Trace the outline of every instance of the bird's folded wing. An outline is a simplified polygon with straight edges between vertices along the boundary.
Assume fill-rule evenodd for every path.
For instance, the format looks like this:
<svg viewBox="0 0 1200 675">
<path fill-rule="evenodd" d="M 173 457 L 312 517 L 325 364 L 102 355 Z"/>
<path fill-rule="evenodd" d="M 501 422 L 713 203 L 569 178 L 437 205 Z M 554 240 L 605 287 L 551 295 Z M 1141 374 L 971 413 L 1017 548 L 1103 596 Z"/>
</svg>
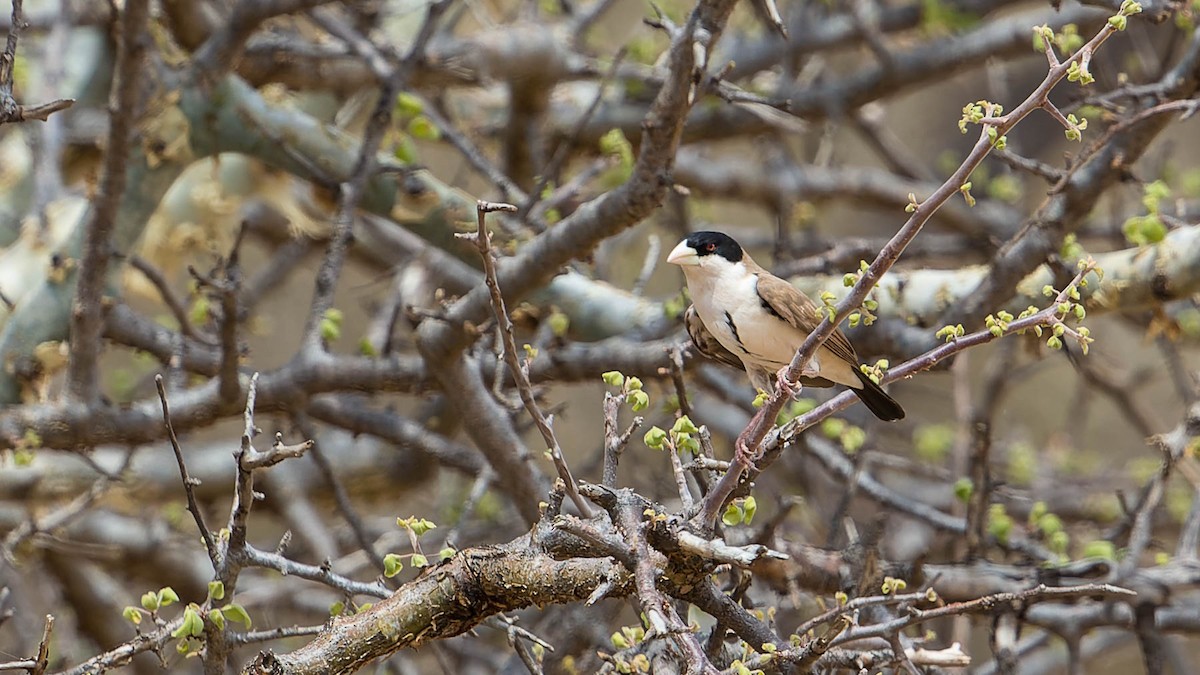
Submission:
<svg viewBox="0 0 1200 675">
<path fill-rule="evenodd" d="M 707 329 L 693 306 L 689 306 L 685 313 L 684 318 L 685 327 L 692 342 L 698 352 L 708 358 L 740 370 L 743 369 L 743 363 L 738 357 L 723 346 Z"/>
<path fill-rule="evenodd" d="M 757 288 L 760 299 L 768 309 L 780 318 L 806 334 L 812 332 L 820 323 L 822 316 L 817 306 L 809 297 L 786 281 L 769 274 L 759 274 Z M 839 358 L 857 367 L 859 363 L 855 350 L 844 334 L 838 328 L 827 340 L 823 346 Z"/>
</svg>

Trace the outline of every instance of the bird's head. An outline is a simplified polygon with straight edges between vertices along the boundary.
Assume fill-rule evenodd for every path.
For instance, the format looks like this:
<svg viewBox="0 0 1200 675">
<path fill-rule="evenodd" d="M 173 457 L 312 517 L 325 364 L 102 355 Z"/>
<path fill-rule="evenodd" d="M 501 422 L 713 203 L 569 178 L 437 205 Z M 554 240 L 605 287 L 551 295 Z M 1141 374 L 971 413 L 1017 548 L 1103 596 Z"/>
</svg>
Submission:
<svg viewBox="0 0 1200 675">
<path fill-rule="evenodd" d="M 667 262 L 679 265 L 686 271 L 691 267 L 697 266 L 703 269 L 718 268 L 744 262 L 744 252 L 737 242 L 724 233 L 711 231 L 700 231 L 691 234 L 674 248 L 667 257 Z"/>
</svg>

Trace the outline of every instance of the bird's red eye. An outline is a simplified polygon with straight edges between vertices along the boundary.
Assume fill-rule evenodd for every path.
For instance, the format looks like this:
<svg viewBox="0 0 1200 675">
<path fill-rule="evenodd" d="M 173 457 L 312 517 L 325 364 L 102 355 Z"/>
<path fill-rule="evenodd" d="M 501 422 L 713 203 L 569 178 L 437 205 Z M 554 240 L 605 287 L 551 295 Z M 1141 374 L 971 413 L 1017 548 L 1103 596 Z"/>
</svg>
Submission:
<svg viewBox="0 0 1200 675">
<path fill-rule="evenodd" d="M 711 253 L 715 251 L 716 247 L 716 243 L 708 243 L 703 247 L 706 252 Z"/>
</svg>

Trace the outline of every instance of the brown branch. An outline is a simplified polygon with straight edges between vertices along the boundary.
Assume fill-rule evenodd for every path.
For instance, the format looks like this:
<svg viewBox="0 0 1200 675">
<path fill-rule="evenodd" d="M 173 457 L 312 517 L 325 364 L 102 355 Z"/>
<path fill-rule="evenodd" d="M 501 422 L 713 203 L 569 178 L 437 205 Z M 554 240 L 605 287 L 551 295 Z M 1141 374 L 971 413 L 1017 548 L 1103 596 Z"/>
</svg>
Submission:
<svg viewBox="0 0 1200 675">
<path fill-rule="evenodd" d="M 195 495 L 194 486 L 199 483 L 189 475 L 182 451 L 174 430 L 168 401 L 162 375 L 156 375 L 155 382 L 161 404 L 163 421 L 177 461 L 189 509 L 200 532 L 209 558 L 215 571 L 219 563 L 219 551 L 214 540 L 210 529 L 206 525 L 203 514 Z"/>
<path fill-rule="evenodd" d="M 118 209 L 124 195 L 131 137 L 135 124 L 142 116 L 138 108 L 140 78 L 137 73 L 141 67 L 148 40 L 146 29 L 149 13 L 149 0 L 128 0 L 123 9 L 114 78 L 115 82 L 110 108 L 109 129 L 98 196 L 91 206 L 92 212 L 84 229 L 83 251 L 79 264 L 76 291 L 70 319 L 71 352 L 67 373 L 67 392 L 77 401 L 90 404 L 99 397 L 99 361 L 104 304 L 103 293 L 107 275 L 113 229 Z"/>
<path fill-rule="evenodd" d="M 529 606 L 582 601 L 609 577 L 615 563 L 605 559 L 581 559 L 559 560 L 542 550 L 528 535 L 504 545 L 458 551 L 453 558 L 404 586 L 369 609 L 353 615 L 334 618 L 317 639 L 289 654 L 261 653 L 241 671 L 247 675 L 338 675 L 356 672 L 365 663 L 409 647 L 415 647 L 470 630 L 488 616 Z"/>
<path fill-rule="evenodd" d="M 139 272 L 152 284 L 178 324 L 182 335 L 210 346 L 216 346 L 216 342 L 209 336 L 202 334 L 193 327 L 186 308 L 181 300 L 173 291 L 163 275 L 155 266 L 140 256 L 134 255 L 129 257 L 129 265 Z"/>
<path fill-rule="evenodd" d="M 1107 137 L 1103 145 L 1092 142 L 1074 160 L 1051 190 L 1051 196 L 1001 249 L 977 286 L 964 296 L 962 301 L 951 304 L 942 315 L 941 322 L 976 325 L 982 315 L 1010 297 L 1017 284 L 1051 255 L 1059 250 L 1066 235 L 1077 230 L 1088 214 L 1092 212 L 1097 196 L 1105 189 L 1123 178 L 1169 122 L 1160 112 L 1171 112 L 1178 109 L 1170 106 L 1161 109 L 1157 103 L 1162 97 L 1191 98 L 1200 86 L 1200 35 L 1193 34 L 1188 50 L 1178 63 L 1155 86 L 1158 95 L 1137 102 L 1139 110 L 1127 124 L 1117 124 L 1120 130 Z M 1069 59 L 1053 70 L 1068 66 L 1073 62 Z M 1091 48 L 1090 42 L 1076 56 Z M 1142 113 L 1152 110 L 1156 113 L 1141 117 Z"/>
<path fill-rule="evenodd" d="M 490 242 L 491 236 L 485 225 L 485 215 L 490 212 L 503 211 L 515 212 L 517 207 L 507 204 L 498 204 L 481 201 L 477 203 L 477 233 L 471 238 L 475 243 L 482 259 L 486 284 L 489 290 L 494 314 L 499 325 L 503 346 L 503 358 L 514 380 L 523 404 L 532 418 L 548 448 L 557 473 L 564 483 L 567 494 L 586 519 L 592 516 L 592 510 L 579 493 L 576 482 L 562 453 L 562 449 L 552 426 L 538 405 L 528 376 L 528 364 L 523 365 L 519 362 L 513 329 L 498 282 L 496 269 Z"/>
<path fill-rule="evenodd" d="M 374 175 L 377 162 L 376 153 L 391 123 L 396 97 L 407 84 L 416 65 L 424 56 L 424 51 L 449 0 L 442 0 L 429 5 L 424 19 L 408 53 L 383 82 L 376 105 L 363 136 L 357 160 L 349 180 L 339 186 L 340 191 L 332 235 L 323 261 L 317 273 L 316 285 L 304 331 L 305 352 L 315 355 L 321 351 L 320 325 L 328 310 L 332 308 L 334 294 L 352 237 L 355 211 L 369 181 Z"/>
<path fill-rule="evenodd" d="M 368 557 L 381 574 L 385 571 L 385 564 L 382 556 L 377 552 L 363 520 L 355 509 L 346 488 L 336 475 L 332 464 L 325 454 L 317 437 L 316 431 L 310 421 L 302 414 L 296 414 L 293 418 L 301 432 L 312 440 L 309 449 L 309 453 L 333 495 L 339 511 L 349 526 L 359 547 Z"/>
<path fill-rule="evenodd" d="M 973 488 L 967 505 L 966 530 L 967 558 L 971 559 L 984 553 L 986 538 L 986 514 L 994 488 L 991 472 L 991 453 L 993 442 L 993 422 L 1005 389 L 1010 383 L 1011 365 L 1016 352 L 1016 343 L 1011 340 L 1002 343 L 986 369 L 980 397 L 971 408 L 966 420 L 969 450 L 967 469 Z"/>
<path fill-rule="evenodd" d="M 17 103 L 13 97 L 13 85 L 14 69 L 19 33 L 26 25 L 23 13 L 23 0 L 13 0 L 11 19 L 4 51 L 0 55 L 0 124 L 33 120 L 46 121 L 51 114 L 69 108 L 75 103 L 75 99 L 60 99 L 46 103 L 26 106 Z"/>
<path fill-rule="evenodd" d="M 238 60 L 250 35 L 264 22 L 276 16 L 297 12 L 327 3 L 332 0 L 240 0 L 233 8 L 229 18 L 195 52 L 191 66 L 192 70 L 199 78 L 211 81 L 229 71 Z"/>
<path fill-rule="evenodd" d="M 644 521 L 645 516 L 639 499 L 630 499 L 628 490 L 618 491 L 614 505 L 608 508 L 610 516 L 617 527 L 624 535 L 632 554 L 634 565 L 631 571 L 636 591 L 635 598 L 648 626 L 646 634 L 648 639 L 652 637 L 671 639 L 683 656 L 685 671 L 689 673 L 717 673 L 716 669 L 709 661 L 695 635 L 678 615 L 673 604 L 656 585 L 660 562 L 655 558 L 660 554 L 651 550 L 646 533 L 651 521 Z"/>
</svg>

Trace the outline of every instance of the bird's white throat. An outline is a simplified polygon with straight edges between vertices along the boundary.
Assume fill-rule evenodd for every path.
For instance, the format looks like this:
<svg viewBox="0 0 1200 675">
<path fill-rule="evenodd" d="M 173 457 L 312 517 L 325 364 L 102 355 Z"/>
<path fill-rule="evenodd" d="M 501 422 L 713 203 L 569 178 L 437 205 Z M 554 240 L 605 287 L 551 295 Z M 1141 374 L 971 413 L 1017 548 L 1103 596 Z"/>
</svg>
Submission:
<svg viewBox="0 0 1200 675">
<path fill-rule="evenodd" d="M 725 307 L 736 306 L 742 302 L 755 299 L 755 278 L 741 261 L 736 263 L 718 258 L 705 265 L 683 267 L 683 269 L 693 302 L 697 303 L 697 309 L 701 311 L 700 304 L 706 304 L 712 307 Z"/>
</svg>

